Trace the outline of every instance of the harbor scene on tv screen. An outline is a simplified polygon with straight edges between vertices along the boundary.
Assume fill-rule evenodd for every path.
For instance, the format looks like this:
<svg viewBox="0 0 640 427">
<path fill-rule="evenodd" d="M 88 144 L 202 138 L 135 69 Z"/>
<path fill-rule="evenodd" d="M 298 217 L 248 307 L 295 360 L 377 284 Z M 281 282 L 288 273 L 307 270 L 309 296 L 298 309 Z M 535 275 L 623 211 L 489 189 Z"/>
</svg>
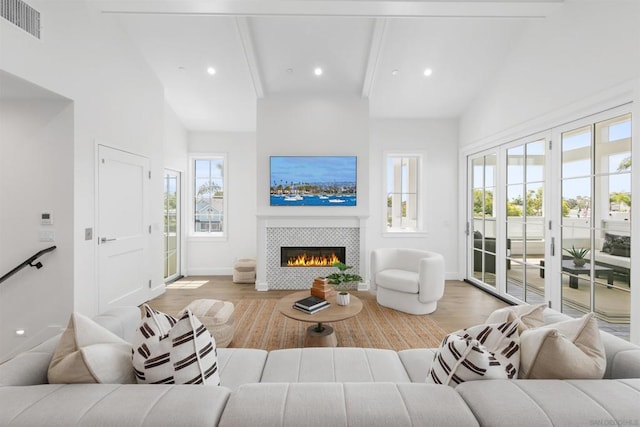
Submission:
<svg viewBox="0 0 640 427">
<path fill-rule="evenodd" d="M 357 156 L 270 156 L 270 206 L 356 206 L 357 192 Z"/>
</svg>

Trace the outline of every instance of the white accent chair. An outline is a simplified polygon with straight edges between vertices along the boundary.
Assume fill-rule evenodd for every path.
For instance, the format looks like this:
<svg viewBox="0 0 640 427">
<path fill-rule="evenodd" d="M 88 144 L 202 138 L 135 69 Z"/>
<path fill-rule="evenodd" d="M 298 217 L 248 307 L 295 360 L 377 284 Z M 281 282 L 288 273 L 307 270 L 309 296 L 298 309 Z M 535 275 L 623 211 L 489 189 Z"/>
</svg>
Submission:
<svg viewBox="0 0 640 427">
<path fill-rule="evenodd" d="M 444 273 L 445 269 L 443 255 L 433 252 L 413 249 L 393 248 L 380 248 L 372 251 L 371 256 L 371 266 L 370 289 L 376 291 L 376 298 L 378 303 L 383 306 L 411 314 L 418 315 L 429 314 L 436 310 L 438 300 L 442 298 L 445 284 Z"/>
</svg>

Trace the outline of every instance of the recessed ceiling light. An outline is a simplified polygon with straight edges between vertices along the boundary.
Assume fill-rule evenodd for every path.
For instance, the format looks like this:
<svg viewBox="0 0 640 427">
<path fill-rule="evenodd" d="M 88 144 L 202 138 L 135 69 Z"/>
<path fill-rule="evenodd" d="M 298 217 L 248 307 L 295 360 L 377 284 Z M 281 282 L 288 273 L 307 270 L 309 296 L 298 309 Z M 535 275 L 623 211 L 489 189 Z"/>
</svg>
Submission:
<svg viewBox="0 0 640 427">
<path fill-rule="evenodd" d="M 320 76 L 324 73 L 323 72 L 322 68 L 318 67 L 314 69 L 314 73 L 316 76 Z"/>
<path fill-rule="evenodd" d="M 394 76 L 398 75 L 399 71 L 398 69 L 393 69 L 395 70 L 392 70 L 391 74 Z"/>
<path fill-rule="evenodd" d="M 431 76 L 433 72 L 432 69 L 428 68 L 427 67 L 424 71 L 424 76 L 429 77 L 427 76 Z"/>
<path fill-rule="evenodd" d="M 215 75 L 216 73 L 216 69 L 212 67 L 208 67 L 207 69 L 207 73 L 211 75 Z"/>
</svg>

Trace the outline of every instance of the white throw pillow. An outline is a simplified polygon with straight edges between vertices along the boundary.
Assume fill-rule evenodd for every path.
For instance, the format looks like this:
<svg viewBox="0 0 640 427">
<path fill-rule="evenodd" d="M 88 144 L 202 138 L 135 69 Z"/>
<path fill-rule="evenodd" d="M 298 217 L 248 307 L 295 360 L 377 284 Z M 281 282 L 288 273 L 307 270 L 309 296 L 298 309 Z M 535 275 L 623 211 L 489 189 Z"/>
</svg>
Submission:
<svg viewBox="0 0 640 427">
<path fill-rule="evenodd" d="M 599 379 L 603 377 L 606 366 L 606 357 L 597 322 L 594 313 L 589 313 L 580 318 L 567 320 L 524 331 L 521 336 L 521 353 L 519 378 L 534 379 Z"/>
<path fill-rule="evenodd" d="M 520 335 L 525 329 L 539 327 L 544 325 L 544 318 L 543 313 L 547 305 L 543 303 L 535 305 L 526 304 L 514 306 L 510 306 L 495 310 L 494 312 L 490 314 L 485 323 L 490 324 L 517 321 L 518 323 L 518 331 Z"/>
<path fill-rule="evenodd" d="M 511 379 L 517 377 L 519 362 L 519 338 L 516 321 L 498 324 L 487 324 L 475 326 L 455 332 L 446 336 L 434 357 L 431 369 L 425 382 L 455 386 L 466 381 L 485 379 Z"/>
<path fill-rule="evenodd" d="M 151 384 L 199 384 L 220 385 L 220 380 L 217 363 L 217 351 L 215 341 L 204 325 L 188 310 L 179 320 L 155 310 L 145 304 L 144 309 L 145 313 L 140 326 L 138 330 L 133 355 L 133 364 L 138 383 Z"/>
<path fill-rule="evenodd" d="M 48 368 L 48 383 L 135 383 L 131 358 L 131 345 L 127 342 L 87 317 L 77 313 L 72 313 L 67 328 L 61 337 Z"/>
</svg>

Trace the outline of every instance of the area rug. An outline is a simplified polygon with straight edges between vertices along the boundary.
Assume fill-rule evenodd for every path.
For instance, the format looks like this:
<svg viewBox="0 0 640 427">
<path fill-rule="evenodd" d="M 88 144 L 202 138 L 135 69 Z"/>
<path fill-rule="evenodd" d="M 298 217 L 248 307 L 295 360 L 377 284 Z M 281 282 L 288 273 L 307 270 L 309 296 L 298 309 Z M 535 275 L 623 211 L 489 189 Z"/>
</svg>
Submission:
<svg viewBox="0 0 640 427">
<path fill-rule="evenodd" d="M 427 315 L 421 316 L 414 316 L 383 307 L 378 305 L 375 299 L 363 299 L 363 309 L 357 316 L 340 322 L 329 323 L 335 330 L 339 347 L 353 347 L 391 349 L 396 351 L 413 348 L 429 348 L 438 347 L 446 333 L 438 324 Z M 268 350 L 303 347 L 306 330 L 312 323 L 302 322 L 287 318 L 276 309 L 277 299 L 243 299 L 235 304 L 235 336 L 229 347 L 236 348 L 255 348 Z"/>
</svg>

